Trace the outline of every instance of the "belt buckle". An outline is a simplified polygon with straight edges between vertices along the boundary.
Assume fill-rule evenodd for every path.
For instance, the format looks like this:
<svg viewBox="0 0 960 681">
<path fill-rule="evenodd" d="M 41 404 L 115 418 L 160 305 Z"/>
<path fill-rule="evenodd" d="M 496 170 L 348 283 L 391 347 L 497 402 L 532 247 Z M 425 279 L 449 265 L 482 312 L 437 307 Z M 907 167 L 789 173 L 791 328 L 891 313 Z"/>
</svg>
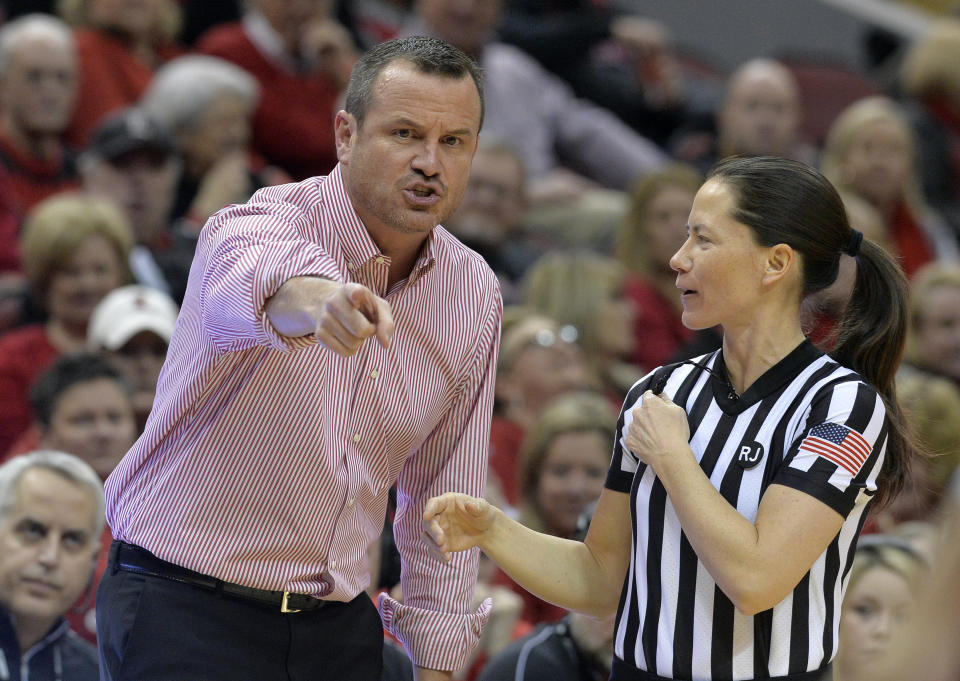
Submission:
<svg viewBox="0 0 960 681">
<path fill-rule="evenodd" d="M 295 613 L 300 612 L 300 609 L 288 608 L 288 598 L 291 593 L 287 591 L 283 591 L 281 606 L 280 611 L 283 613 Z"/>
</svg>

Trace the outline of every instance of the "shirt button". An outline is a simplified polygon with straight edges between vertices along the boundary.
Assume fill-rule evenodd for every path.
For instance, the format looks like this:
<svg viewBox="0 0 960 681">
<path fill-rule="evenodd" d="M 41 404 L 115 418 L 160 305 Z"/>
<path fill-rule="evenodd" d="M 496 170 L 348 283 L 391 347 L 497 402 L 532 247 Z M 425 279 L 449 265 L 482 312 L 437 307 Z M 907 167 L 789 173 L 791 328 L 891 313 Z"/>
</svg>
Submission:
<svg viewBox="0 0 960 681">
<path fill-rule="evenodd" d="M 350 499 L 349 499 L 347 504 L 348 508 L 352 508 L 354 504 L 354 499 L 352 498 Z"/>
<path fill-rule="evenodd" d="M 352 262 L 348 262 L 347 265 L 347 269 L 350 271 L 354 271 L 356 268 L 354 264 Z"/>
<path fill-rule="evenodd" d="M 378 264 L 382 264 L 385 262 L 385 258 L 382 256 L 377 256 L 374 261 Z"/>
<path fill-rule="evenodd" d="M 370 373 L 370 378 L 373 379 L 377 379 L 379 374 L 377 370 L 372 370 Z"/>
<path fill-rule="evenodd" d="M 332 569 L 336 569 L 337 565 L 337 561 L 335 560 L 330 563 L 331 570 Z"/>
<path fill-rule="evenodd" d="M 353 436 L 353 441 L 354 443 L 358 443 L 360 441 L 361 437 L 359 433 L 358 433 Z"/>
</svg>

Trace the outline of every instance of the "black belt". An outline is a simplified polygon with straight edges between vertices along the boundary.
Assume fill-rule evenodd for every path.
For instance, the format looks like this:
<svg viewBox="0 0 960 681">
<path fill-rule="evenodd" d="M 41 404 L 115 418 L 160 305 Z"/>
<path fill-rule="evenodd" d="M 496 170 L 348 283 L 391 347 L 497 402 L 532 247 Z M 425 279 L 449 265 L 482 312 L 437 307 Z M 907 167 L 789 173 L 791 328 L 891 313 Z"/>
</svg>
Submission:
<svg viewBox="0 0 960 681">
<path fill-rule="evenodd" d="M 110 553 L 110 563 L 113 569 L 152 576 L 179 582 L 229 596 L 276 608 L 285 613 L 316 610 L 324 606 L 328 602 L 306 594 L 260 589 L 231 583 L 187 569 L 160 559 L 141 547 L 123 542 L 113 541 Z"/>
</svg>

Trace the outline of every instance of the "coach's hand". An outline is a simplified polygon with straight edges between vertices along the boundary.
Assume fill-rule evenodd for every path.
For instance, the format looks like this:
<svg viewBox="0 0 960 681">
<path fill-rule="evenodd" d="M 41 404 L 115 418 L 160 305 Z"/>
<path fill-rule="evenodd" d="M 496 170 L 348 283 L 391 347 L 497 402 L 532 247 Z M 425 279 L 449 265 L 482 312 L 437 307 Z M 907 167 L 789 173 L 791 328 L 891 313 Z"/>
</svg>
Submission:
<svg viewBox="0 0 960 681">
<path fill-rule="evenodd" d="M 374 335 L 384 348 L 389 346 L 395 327 L 389 303 L 359 283 L 345 283 L 314 277 L 298 277 L 287 281 L 266 304 L 267 315 L 276 329 L 285 336 L 296 337 L 312 334 L 327 348 L 343 356 L 353 356 L 366 339 Z"/>
<path fill-rule="evenodd" d="M 356 353 L 363 341 L 375 335 L 383 347 L 387 348 L 395 328 L 389 303 L 375 294 L 369 288 L 357 283 L 338 284 L 330 282 L 336 284 L 317 311 L 315 333 L 318 340 L 331 350 L 345 356 L 350 356 Z"/>
</svg>

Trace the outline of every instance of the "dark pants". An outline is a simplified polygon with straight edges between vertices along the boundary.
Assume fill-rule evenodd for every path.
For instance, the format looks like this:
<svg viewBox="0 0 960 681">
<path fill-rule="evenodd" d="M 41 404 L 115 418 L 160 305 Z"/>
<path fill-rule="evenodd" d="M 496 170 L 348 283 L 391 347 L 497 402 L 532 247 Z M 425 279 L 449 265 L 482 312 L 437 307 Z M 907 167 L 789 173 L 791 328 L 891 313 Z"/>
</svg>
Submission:
<svg viewBox="0 0 960 681">
<path fill-rule="evenodd" d="M 264 605 L 166 579 L 113 569 L 111 565 L 101 579 L 97 595 L 97 623 L 101 681 L 374 681 L 381 678 L 383 635 L 381 619 L 365 593 L 348 603 L 331 602 L 317 610 L 286 614 Z"/>
</svg>

